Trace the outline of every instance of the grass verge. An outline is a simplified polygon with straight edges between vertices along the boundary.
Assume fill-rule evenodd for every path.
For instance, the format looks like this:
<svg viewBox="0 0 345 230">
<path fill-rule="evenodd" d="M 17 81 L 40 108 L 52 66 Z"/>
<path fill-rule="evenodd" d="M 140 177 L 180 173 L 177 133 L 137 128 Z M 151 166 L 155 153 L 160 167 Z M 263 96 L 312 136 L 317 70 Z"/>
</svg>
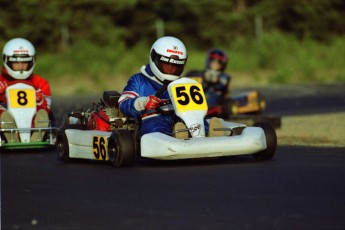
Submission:
<svg viewBox="0 0 345 230">
<path fill-rule="evenodd" d="M 282 127 L 276 131 L 278 139 L 278 145 L 303 145 L 314 146 L 337 147 L 345 147 L 345 112 L 338 112 L 340 113 L 322 114 L 313 115 L 293 116 L 282 117 Z"/>
</svg>

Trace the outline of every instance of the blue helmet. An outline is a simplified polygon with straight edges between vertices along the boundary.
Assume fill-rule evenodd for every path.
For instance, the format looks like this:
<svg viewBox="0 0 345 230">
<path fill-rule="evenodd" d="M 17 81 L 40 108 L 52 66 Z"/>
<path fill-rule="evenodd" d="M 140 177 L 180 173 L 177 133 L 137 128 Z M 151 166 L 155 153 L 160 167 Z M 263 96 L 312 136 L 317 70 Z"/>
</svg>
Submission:
<svg viewBox="0 0 345 230">
<path fill-rule="evenodd" d="M 220 70 L 223 71 L 225 70 L 228 62 L 228 57 L 225 51 L 224 51 L 220 49 L 215 49 L 217 48 L 209 50 L 206 59 L 206 69 L 210 69 L 210 63 L 215 60 L 216 60 L 223 65 L 222 66 Z"/>
</svg>

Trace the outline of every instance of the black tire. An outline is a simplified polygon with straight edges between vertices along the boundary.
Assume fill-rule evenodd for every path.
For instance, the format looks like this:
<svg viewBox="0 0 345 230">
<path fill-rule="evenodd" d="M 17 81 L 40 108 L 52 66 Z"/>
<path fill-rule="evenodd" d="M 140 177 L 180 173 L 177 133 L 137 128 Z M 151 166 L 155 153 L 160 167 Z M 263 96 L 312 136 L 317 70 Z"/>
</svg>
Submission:
<svg viewBox="0 0 345 230">
<path fill-rule="evenodd" d="M 69 146 L 67 137 L 65 133 L 65 130 L 69 129 L 73 129 L 86 130 L 87 128 L 87 126 L 82 124 L 70 124 L 64 126 L 57 132 L 56 141 L 56 146 L 58 153 L 59 159 L 66 163 L 70 161 L 69 152 Z"/>
<path fill-rule="evenodd" d="M 132 132 L 128 130 L 114 130 L 108 140 L 108 152 L 109 160 L 111 164 L 117 167 L 125 167 L 132 166 L 134 163 L 136 154 L 135 149 L 135 140 Z"/>
<path fill-rule="evenodd" d="M 273 157 L 275 153 L 277 144 L 277 138 L 276 133 L 274 129 L 270 124 L 262 122 L 258 122 L 260 123 L 255 123 L 254 126 L 262 128 L 265 134 L 267 147 L 266 149 L 260 152 L 253 154 L 253 157 L 257 160 L 271 160 Z"/>
</svg>

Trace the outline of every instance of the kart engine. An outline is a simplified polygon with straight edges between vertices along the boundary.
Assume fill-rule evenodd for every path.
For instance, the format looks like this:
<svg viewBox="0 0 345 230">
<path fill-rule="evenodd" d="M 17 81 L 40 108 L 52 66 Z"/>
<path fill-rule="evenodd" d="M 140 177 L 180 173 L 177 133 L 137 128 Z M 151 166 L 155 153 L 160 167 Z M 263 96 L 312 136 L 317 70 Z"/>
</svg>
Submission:
<svg viewBox="0 0 345 230">
<path fill-rule="evenodd" d="M 118 104 L 118 100 L 121 94 L 116 91 L 106 91 L 103 93 L 103 97 L 99 103 L 94 103 L 91 108 L 86 110 L 74 111 L 69 115 L 69 123 L 76 124 L 82 124 L 87 125 L 87 128 L 92 130 L 111 131 L 118 129 L 123 129 L 134 130 L 135 123 L 134 119 L 129 118 L 124 116 L 119 109 Z"/>
</svg>

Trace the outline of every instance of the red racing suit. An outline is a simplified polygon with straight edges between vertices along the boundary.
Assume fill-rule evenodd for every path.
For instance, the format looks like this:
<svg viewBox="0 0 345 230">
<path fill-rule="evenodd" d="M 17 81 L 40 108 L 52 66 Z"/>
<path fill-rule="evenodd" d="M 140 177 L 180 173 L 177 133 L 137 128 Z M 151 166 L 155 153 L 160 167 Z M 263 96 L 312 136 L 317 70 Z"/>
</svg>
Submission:
<svg viewBox="0 0 345 230">
<path fill-rule="evenodd" d="M 20 82 L 28 84 L 34 87 L 36 91 L 41 91 L 42 95 L 42 100 L 36 102 L 37 108 L 37 112 L 39 109 L 43 109 L 50 113 L 51 99 L 51 93 L 50 86 L 47 80 L 46 80 L 39 76 L 34 74 L 34 73 L 30 75 L 27 79 L 23 80 L 17 80 L 13 78 L 9 75 L 4 67 L 2 67 L 2 69 L 0 77 L 0 83 L 4 83 L 8 86 Z M 2 110 L 2 109 L 7 107 L 7 101 L 5 93 L 1 93 L 3 94 L 0 94 L 0 115 Z"/>
</svg>

